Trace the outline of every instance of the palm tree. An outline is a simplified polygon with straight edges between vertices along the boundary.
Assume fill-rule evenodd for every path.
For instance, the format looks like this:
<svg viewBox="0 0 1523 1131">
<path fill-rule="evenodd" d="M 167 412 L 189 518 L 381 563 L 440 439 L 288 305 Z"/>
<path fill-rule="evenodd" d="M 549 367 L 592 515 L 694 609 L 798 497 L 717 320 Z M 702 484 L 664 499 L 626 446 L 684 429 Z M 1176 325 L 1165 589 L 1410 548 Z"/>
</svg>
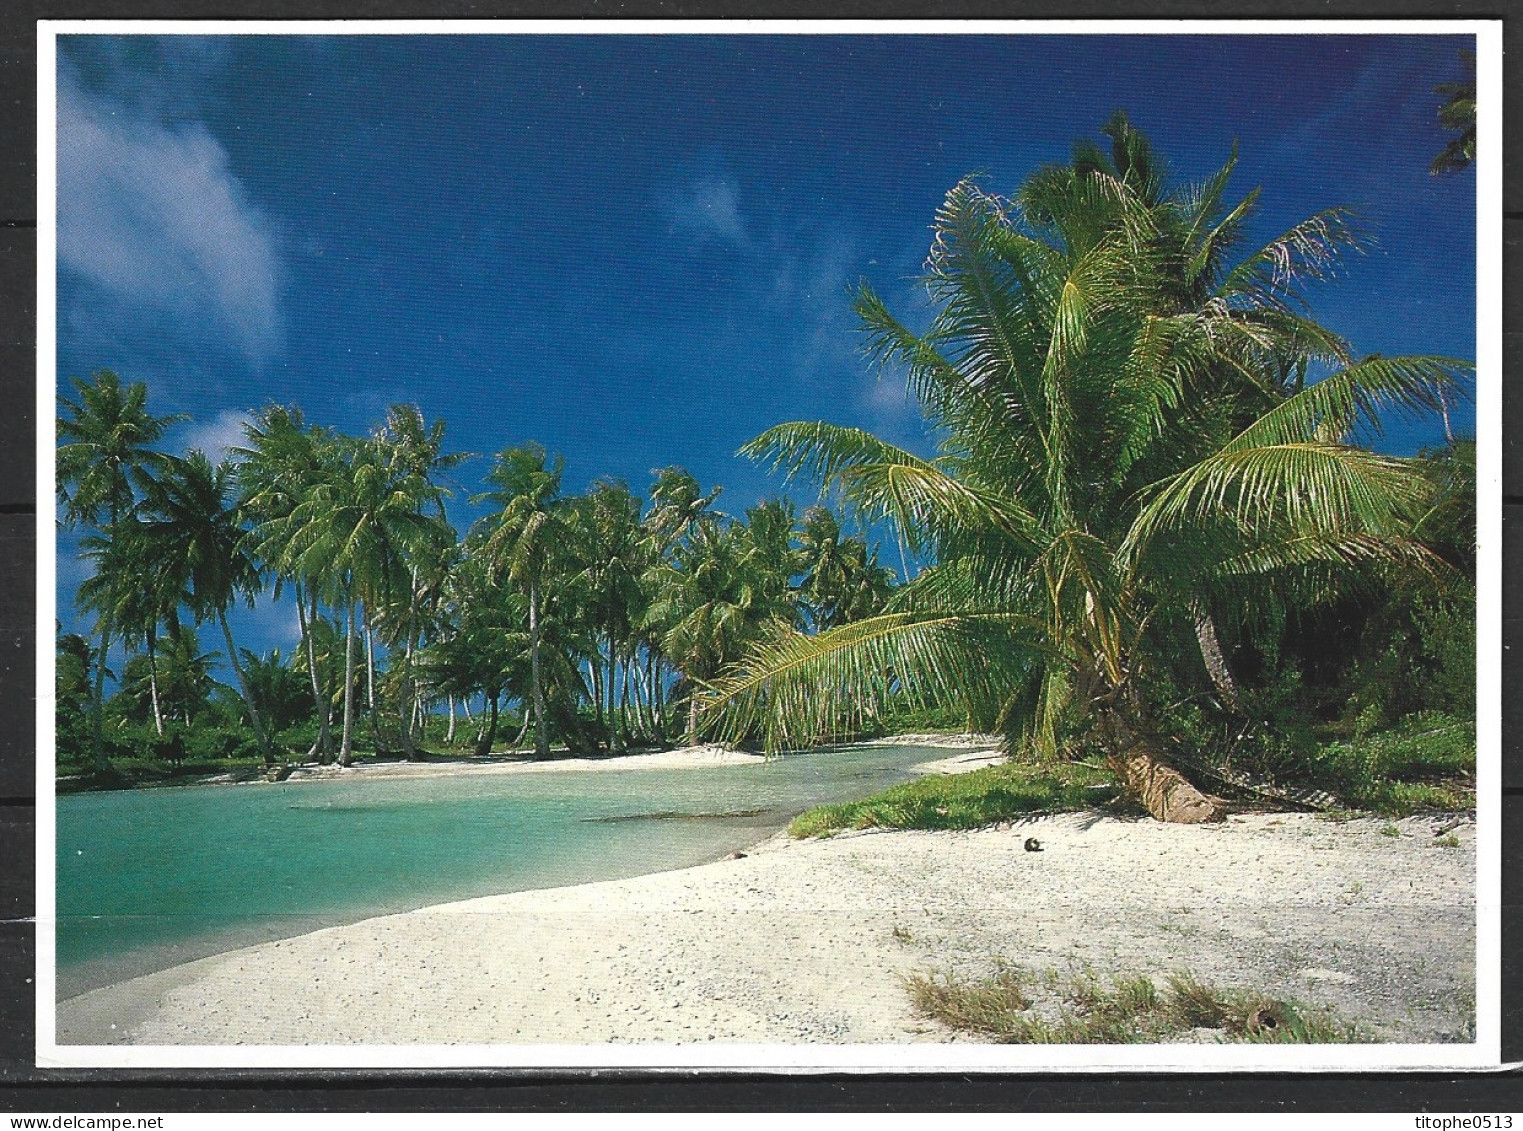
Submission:
<svg viewBox="0 0 1523 1131">
<path fill-rule="evenodd" d="M 605 707 L 608 742 L 612 748 L 623 748 L 628 737 L 628 669 L 622 661 L 634 662 L 632 630 L 642 605 L 641 577 L 648 563 L 648 547 L 641 535 L 641 500 L 621 481 L 601 481 L 575 503 L 570 512 L 579 575 L 587 588 L 588 612 L 606 651 L 603 664 L 593 664 L 594 712 L 599 732 L 604 729 Z M 624 695 L 619 702 L 618 687 L 620 671 L 625 675 Z M 621 707 L 625 717 L 618 721 L 614 713 Z"/>
<path fill-rule="evenodd" d="M 712 517 L 699 521 L 688 539 L 677 545 L 670 560 L 654 567 L 646 579 L 655 595 L 647 613 L 648 623 L 660 631 L 661 648 L 682 673 L 688 700 L 687 743 L 696 746 L 700 736 L 702 689 L 713 681 L 768 629 L 793 623 L 796 613 L 776 585 L 776 574 L 766 568 L 766 556 L 743 525 L 723 523 Z"/>
<path fill-rule="evenodd" d="M 117 523 L 112 537 L 89 535 L 82 543 L 83 555 L 95 562 L 95 573 L 80 584 L 76 598 L 80 609 L 94 612 L 118 626 L 119 634 L 130 650 L 141 643 L 145 649 L 151 717 L 158 735 L 165 733 L 158 686 L 157 653 L 158 627 L 167 623 L 172 635 L 179 630 L 178 609 L 184 597 L 182 577 L 174 563 L 165 561 L 147 523 L 131 516 Z"/>
<path fill-rule="evenodd" d="M 804 578 L 800 585 L 800 594 L 809 607 L 812 620 L 818 629 L 827 630 L 882 612 L 892 592 L 892 574 L 877 563 L 876 548 L 870 552 L 863 538 L 843 536 L 839 522 L 828 508 L 814 505 L 805 511 L 800 536 Z"/>
<path fill-rule="evenodd" d="M 1299 312 L 1299 281 L 1329 275 L 1354 236 L 1343 212 L 1321 213 L 1236 263 L 1229 258 L 1258 194 L 1227 209 L 1221 201 L 1232 163 L 1202 184 L 1170 190 L 1146 142 L 1120 117 L 1107 124 L 1112 153 L 1082 144 L 1072 164 L 1039 170 L 1015 200 L 990 195 L 969 179 L 953 187 L 937 217 L 927 282 L 937 312 L 926 334 L 912 334 L 864 286 L 856 302 L 875 361 L 903 365 L 932 425 L 945 437 L 940 456 L 926 460 L 860 431 L 816 422 L 779 425 L 743 449 L 791 475 L 811 474 L 869 520 L 888 519 L 937 562 L 897 594 L 890 612 L 810 637 L 792 632 L 758 649 L 719 683 L 708 710 L 734 734 L 759 729 L 770 748 L 800 745 L 864 714 L 891 693 L 923 704 L 960 702 L 979 726 L 1006 725 L 1013 742 L 1053 757 L 1066 733 L 1090 734 L 1102 743 L 1120 781 L 1158 819 L 1210 820 L 1219 809 L 1178 771 L 1152 724 L 1152 693 L 1169 629 L 1206 622 L 1214 609 L 1249 610 L 1269 597 L 1314 605 L 1387 563 L 1425 558 L 1410 529 L 1429 489 L 1408 465 L 1352 443 L 1387 408 L 1430 412 L 1468 366 L 1435 357 L 1347 360 L 1345 344 Z M 1306 384 L 1307 363 L 1329 361 L 1338 371 Z"/>
<path fill-rule="evenodd" d="M 262 589 L 258 567 L 248 550 L 245 527 L 234 497 L 234 469 L 229 462 L 213 465 L 204 453 L 193 449 L 185 458 L 168 458 L 163 474 L 151 484 L 144 505 L 143 537 L 154 547 L 153 554 L 170 575 L 184 579 L 184 599 L 197 625 L 213 618 L 219 626 L 255 738 L 267 765 L 274 764 L 274 751 L 226 614 L 240 597 L 251 608 Z"/>
<path fill-rule="evenodd" d="M 496 511 L 483 520 L 484 550 L 495 570 L 527 597 L 532 688 L 531 692 L 536 757 L 547 758 L 549 753 L 542 646 L 542 621 L 544 592 L 548 574 L 566 540 L 563 515 L 566 505 L 560 494 L 565 461 L 558 455 L 551 460 L 538 444 L 506 449 L 497 455 L 485 479 L 493 489 L 473 497 L 472 502 L 490 502 Z"/>
<path fill-rule="evenodd" d="M 403 722 L 401 737 L 409 760 L 416 756 L 411 731 L 417 707 L 413 671 L 414 654 L 429 627 L 431 612 L 437 609 L 441 586 L 456 547 L 456 534 L 448 522 L 443 500 L 452 493 L 437 480 L 469 457 L 468 453 L 445 453 L 444 448 L 445 421 L 437 420 L 428 425 L 415 405 L 397 404 L 390 407 L 381 439 L 404 470 L 420 505 L 432 520 L 425 529 L 428 536 L 415 543 L 411 551 L 410 582 L 405 603 L 391 608 L 386 643 L 401 650 L 397 681 Z"/>
<path fill-rule="evenodd" d="M 318 606 L 321 577 L 299 572 L 292 551 L 296 530 L 289 519 L 303 498 L 335 470 L 336 452 L 332 438 L 322 430 L 307 425 L 300 408 L 273 405 L 264 409 L 245 429 L 247 445 L 234 450 L 241 506 L 251 521 L 251 549 L 257 561 L 275 576 L 274 595 L 278 597 L 284 580 L 293 582 L 299 623 L 306 655 L 305 663 L 318 721 L 318 737 L 313 751 L 322 763 L 330 760 L 332 703 L 324 693 L 313 628 L 320 618 Z"/>
<path fill-rule="evenodd" d="M 353 762 L 354 654 L 358 608 L 364 606 L 367 640 L 376 610 L 391 607 L 412 590 L 412 567 L 426 548 L 441 539 L 440 520 L 433 511 L 439 492 L 382 434 L 365 439 L 338 437 L 324 451 L 322 470 L 288 514 L 272 526 L 266 538 L 283 547 L 280 559 L 293 575 L 310 578 L 346 616 L 343 724 L 339 760 L 344 767 Z M 378 723 L 372 711 L 372 724 L 379 740 Z"/>
<path fill-rule="evenodd" d="M 1462 50 L 1460 53 L 1468 73 L 1463 81 L 1438 84 L 1433 91 L 1445 99 L 1437 113 L 1440 125 L 1446 130 L 1457 135 L 1449 140 L 1442 151 L 1431 163 L 1430 172 L 1434 175 L 1459 172 L 1473 163 L 1476 152 L 1476 101 L 1477 95 L 1475 70 L 1476 60 L 1474 52 Z"/>
<path fill-rule="evenodd" d="M 64 509 L 63 521 L 66 529 L 93 527 L 108 541 L 113 540 L 119 523 L 134 510 L 137 493 L 166 458 L 152 449 L 168 427 L 184 418 L 179 415 L 156 417 L 147 411 L 147 387 L 140 381 L 123 387 L 117 373 L 100 369 L 87 381 L 71 378 L 77 399 L 58 398 L 63 414 L 57 418 L 57 436 L 63 441 L 56 453 L 56 494 Z M 102 734 L 106 661 L 116 624 L 111 609 L 104 610 L 99 620 L 100 657 L 94 668 L 93 722 L 94 768 L 103 773 L 109 765 Z"/>
</svg>

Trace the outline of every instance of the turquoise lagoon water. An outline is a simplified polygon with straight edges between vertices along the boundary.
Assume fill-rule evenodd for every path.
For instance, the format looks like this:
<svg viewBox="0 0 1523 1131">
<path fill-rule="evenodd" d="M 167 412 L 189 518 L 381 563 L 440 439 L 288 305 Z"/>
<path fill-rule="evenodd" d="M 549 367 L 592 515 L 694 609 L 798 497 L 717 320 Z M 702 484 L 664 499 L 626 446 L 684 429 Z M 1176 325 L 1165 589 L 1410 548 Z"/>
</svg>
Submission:
<svg viewBox="0 0 1523 1131">
<path fill-rule="evenodd" d="M 632 876 L 707 862 L 762 839 L 809 806 L 855 799 L 910 777 L 909 767 L 945 753 L 922 747 L 882 746 L 813 752 L 749 766 L 312 781 L 240 786 L 221 785 L 94 793 L 59 797 L 57 804 L 58 991 L 61 997 L 224 950 L 375 915 L 476 896 Z"/>
</svg>

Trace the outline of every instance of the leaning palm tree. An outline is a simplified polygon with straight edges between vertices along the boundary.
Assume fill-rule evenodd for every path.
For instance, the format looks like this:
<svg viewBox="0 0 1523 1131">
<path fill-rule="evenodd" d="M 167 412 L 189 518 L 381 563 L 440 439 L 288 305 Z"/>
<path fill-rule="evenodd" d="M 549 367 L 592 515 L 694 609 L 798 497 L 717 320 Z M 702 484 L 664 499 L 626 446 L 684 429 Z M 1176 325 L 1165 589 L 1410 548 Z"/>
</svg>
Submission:
<svg viewBox="0 0 1523 1131">
<path fill-rule="evenodd" d="M 132 513 L 138 493 L 167 458 L 152 449 L 171 425 L 184 418 L 178 415 L 154 416 L 147 411 L 147 387 L 138 381 L 124 387 L 116 373 L 101 369 L 88 381 L 71 378 L 77 398 L 59 397 L 62 414 L 57 418 L 56 489 L 65 528 L 92 527 L 109 543 L 115 536 L 118 525 Z M 106 608 L 99 619 L 100 655 L 93 667 L 94 691 L 92 702 L 94 761 L 96 773 L 109 767 L 102 734 L 106 659 L 116 626 L 112 609 Z"/>
<path fill-rule="evenodd" d="M 1249 256 L 1232 258 L 1258 194 L 1228 208 L 1221 202 L 1232 163 L 1201 185 L 1172 189 L 1146 142 L 1119 117 L 1108 124 L 1111 154 L 1081 144 L 1072 164 L 1039 170 L 1014 200 L 994 196 L 969 179 L 953 188 L 937 217 L 926 282 L 936 313 L 926 334 L 912 333 L 864 286 L 856 302 L 874 360 L 904 367 L 943 448 L 924 459 L 859 430 L 816 422 L 775 427 L 743 449 L 791 475 L 811 475 L 870 521 L 888 520 L 936 563 L 898 593 L 890 612 L 813 636 L 791 631 L 773 638 L 719 682 L 706 710 L 732 734 L 760 733 L 769 748 L 796 747 L 861 721 L 886 696 L 964 707 L 975 725 L 1006 727 L 1013 745 L 1055 757 L 1065 736 L 1081 734 L 1101 742 L 1122 785 L 1158 819 L 1199 822 L 1220 812 L 1176 767 L 1151 711 L 1169 640 L 1196 634 L 1206 670 L 1211 668 L 1216 613 L 1242 614 L 1273 600 L 1308 605 L 1329 600 L 1391 563 L 1425 560 L 1411 531 L 1430 488 L 1408 464 L 1357 445 L 1387 410 L 1432 412 L 1469 366 L 1427 357 L 1351 359 L 1343 341 L 1304 316 L 1300 283 L 1328 275 L 1355 238 L 1343 212 L 1320 213 Z M 1317 365 L 1336 370 L 1321 380 L 1306 381 Z"/>
</svg>

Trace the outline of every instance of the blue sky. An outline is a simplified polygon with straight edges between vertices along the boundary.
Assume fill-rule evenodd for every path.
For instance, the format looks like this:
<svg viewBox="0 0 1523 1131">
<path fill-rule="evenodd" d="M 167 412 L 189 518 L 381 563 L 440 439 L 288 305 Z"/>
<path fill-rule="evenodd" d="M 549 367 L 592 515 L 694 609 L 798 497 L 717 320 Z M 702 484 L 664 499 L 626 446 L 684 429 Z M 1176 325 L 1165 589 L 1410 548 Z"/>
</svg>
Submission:
<svg viewBox="0 0 1523 1131">
<path fill-rule="evenodd" d="M 1351 205 L 1372 226 L 1379 243 L 1315 295 L 1314 313 L 1365 352 L 1475 355 L 1475 178 L 1427 174 L 1443 140 L 1432 86 L 1457 78 L 1468 37 L 1396 36 L 498 36 L 420 37 L 61 37 L 58 80 L 58 379 L 107 368 L 150 385 L 152 410 L 190 414 L 167 446 L 217 451 L 239 440 L 247 412 L 269 402 L 300 404 L 315 422 L 361 433 L 400 400 L 447 420 L 450 447 L 483 454 L 456 473 L 465 492 L 474 490 L 491 452 L 532 439 L 567 456 L 569 489 L 612 475 L 643 491 L 651 469 L 678 462 L 726 490 L 720 506 L 735 513 L 782 486 L 733 454 L 740 444 L 780 420 L 807 418 L 855 424 L 924 450 L 923 431 L 901 383 L 872 374 L 860 358 L 845 292 L 864 277 L 913 322 L 923 303 L 916 283 L 936 205 L 955 180 L 976 170 L 1003 192 L 1123 108 L 1185 179 L 1208 175 L 1240 144 L 1233 196 L 1264 186 L 1257 234 L 1266 240 L 1321 207 Z M 294 611 L 267 603 L 234 621 L 245 646 L 289 648 L 297 640 Z M 59 549 L 59 613 L 67 626 L 80 568 L 67 541 Z M 1386 445 L 1404 452 L 1438 436 L 1396 430 Z"/>
</svg>

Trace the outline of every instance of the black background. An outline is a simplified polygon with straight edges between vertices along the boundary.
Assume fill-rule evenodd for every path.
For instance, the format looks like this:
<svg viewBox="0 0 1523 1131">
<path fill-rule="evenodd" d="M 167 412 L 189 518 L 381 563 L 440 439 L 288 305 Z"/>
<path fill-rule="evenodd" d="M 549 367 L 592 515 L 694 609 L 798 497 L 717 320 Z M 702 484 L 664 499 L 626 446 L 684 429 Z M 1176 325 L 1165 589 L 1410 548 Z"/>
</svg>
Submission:
<svg viewBox="0 0 1523 1131">
<path fill-rule="evenodd" d="M 146 1112 L 468 1110 L 686 1110 L 1331 1111 L 1523 1111 L 1523 1076 L 1515 1072 L 1472 1074 L 1051 1075 L 777 1075 L 614 1072 L 376 1071 L 41 1070 L 34 1066 L 33 946 L 35 785 L 33 696 L 35 467 L 36 19 L 760 18 L 993 19 L 1504 18 L 1508 3 L 1328 0 L 1132 2 L 1085 0 L 810 3 L 806 0 L 583 0 L 577 3 L 487 0 L 211 0 L 0 0 L 0 599 L 0 1110 Z M 1504 153 L 1504 647 L 1519 642 L 1518 538 L 1523 530 L 1523 397 L 1505 390 L 1523 356 L 1523 323 L 1516 298 L 1523 286 L 1523 191 L 1517 162 Z M 1516 749 L 1521 699 L 1513 693 L 1518 648 L 1503 653 L 1503 1060 L 1523 1062 L 1523 999 L 1519 985 L 1523 895 L 1523 762 Z M 1504 22 L 1504 136 L 1518 137 L 1523 21 Z"/>
</svg>

